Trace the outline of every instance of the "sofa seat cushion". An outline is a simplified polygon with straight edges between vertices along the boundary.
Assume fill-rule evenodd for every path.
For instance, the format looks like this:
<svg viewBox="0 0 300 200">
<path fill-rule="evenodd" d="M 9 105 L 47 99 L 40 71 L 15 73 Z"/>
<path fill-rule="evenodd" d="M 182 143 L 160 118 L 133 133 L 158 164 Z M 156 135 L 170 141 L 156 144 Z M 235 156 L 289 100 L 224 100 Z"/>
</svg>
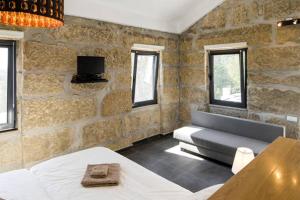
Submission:
<svg viewBox="0 0 300 200">
<path fill-rule="evenodd" d="M 174 131 L 174 138 L 187 143 L 191 144 L 217 152 L 223 153 L 232 156 L 234 156 L 238 147 L 246 147 L 252 149 L 255 154 L 256 155 L 263 151 L 267 147 L 268 143 L 258 140 L 241 136 L 236 135 L 221 131 L 214 130 L 206 128 L 195 126 L 187 126 L 182 128 L 181 128 Z"/>
</svg>

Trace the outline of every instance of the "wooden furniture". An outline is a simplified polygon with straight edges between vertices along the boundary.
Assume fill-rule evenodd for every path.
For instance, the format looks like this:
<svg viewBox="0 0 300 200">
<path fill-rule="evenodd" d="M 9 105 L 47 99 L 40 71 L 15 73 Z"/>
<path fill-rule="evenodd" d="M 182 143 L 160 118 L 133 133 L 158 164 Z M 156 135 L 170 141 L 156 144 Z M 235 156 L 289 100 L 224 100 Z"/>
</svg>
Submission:
<svg viewBox="0 0 300 200">
<path fill-rule="evenodd" d="M 237 175 L 233 177 L 219 190 L 208 200 L 300 200 L 300 194 L 300 141 L 283 138 L 278 138 L 264 151 Z"/>
</svg>

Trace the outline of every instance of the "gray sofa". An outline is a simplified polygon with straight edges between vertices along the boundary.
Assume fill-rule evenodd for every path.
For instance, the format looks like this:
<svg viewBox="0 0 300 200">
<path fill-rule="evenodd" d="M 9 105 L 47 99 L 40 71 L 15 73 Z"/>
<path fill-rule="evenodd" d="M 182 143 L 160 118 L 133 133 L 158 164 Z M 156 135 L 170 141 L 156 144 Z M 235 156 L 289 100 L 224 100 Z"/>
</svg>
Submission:
<svg viewBox="0 0 300 200">
<path fill-rule="evenodd" d="M 253 150 L 256 155 L 263 151 L 267 145 L 273 142 L 277 137 L 285 137 L 285 127 L 250 120 L 203 112 L 197 111 L 192 111 L 192 124 L 174 131 L 174 138 L 178 140 L 182 149 L 194 152 L 202 155 L 231 165 L 233 162 L 237 147 L 247 147 Z"/>
</svg>

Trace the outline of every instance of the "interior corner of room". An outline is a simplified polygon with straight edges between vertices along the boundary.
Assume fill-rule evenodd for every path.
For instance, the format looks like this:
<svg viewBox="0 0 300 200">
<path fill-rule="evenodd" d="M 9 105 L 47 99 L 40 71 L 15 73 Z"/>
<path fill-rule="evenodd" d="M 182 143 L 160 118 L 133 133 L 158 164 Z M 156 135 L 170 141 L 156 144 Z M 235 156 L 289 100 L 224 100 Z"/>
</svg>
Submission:
<svg viewBox="0 0 300 200">
<path fill-rule="evenodd" d="M 0 6 L 0 200 L 30 200 L 34 199 L 77 200 L 102 198 L 112 200 L 123 198 L 127 200 L 151 199 L 155 200 L 254 199 L 260 200 L 299 199 L 300 193 L 294 189 L 299 186 L 300 174 L 299 170 L 300 106 L 300 1 L 296 0 L 163 0 L 142 1 L 134 0 L 20 0 L 1 0 Z M 95 178 L 90 174 L 96 172 Z"/>
</svg>

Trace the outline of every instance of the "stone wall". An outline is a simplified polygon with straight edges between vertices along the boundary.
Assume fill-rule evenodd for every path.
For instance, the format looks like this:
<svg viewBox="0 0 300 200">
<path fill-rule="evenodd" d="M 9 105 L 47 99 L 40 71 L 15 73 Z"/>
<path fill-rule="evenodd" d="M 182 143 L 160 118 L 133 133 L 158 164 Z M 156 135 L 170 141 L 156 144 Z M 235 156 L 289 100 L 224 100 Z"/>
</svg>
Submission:
<svg viewBox="0 0 300 200">
<path fill-rule="evenodd" d="M 300 116 L 300 26 L 277 28 L 276 20 L 292 16 L 300 17 L 300 0 L 228 0 L 199 21 L 180 36 L 171 34 L 74 17 L 67 16 L 65 26 L 57 30 L 35 29 L 25 29 L 25 39 L 18 43 L 18 131 L 0 133 L 0 172 L 29 166 L 46 159 L 93 146 L 102 145 L 114 149 L 130 146 L 134 142 L 157 134 L 171 132 L 179 125 L 189 122 L 191 109 L 202 110 L 286 125 L 288 137 L 300 138 L 300 124 L 287 122 L 286 115 Z M 209 106 L 208 93 L 207 66 L 205 66 L 204 45 L 247 42 L 249 46 L 248 71 L 248 110 L 225 108 Z M 157 45 L 165 46 L 159 76 L 159 105 L 131 109 L 131 71 L 130 50 L 134 43 Z M 77 55 L 106 56 L 108 83 L 86 84 L 71 84 L 72 75 L 76 72 L 76 59 Z M 14 30 L 11 26 L 0 28 Z"/>
<path fill-rule="evenodd" d="M 227 0 L 222 5 L 215 9 L 182 34 L 180 40 L 180 57 L 181 57 L 179 70 L 180 82 L 180 120 L 182 124 L 186 123 L 190 121 L 190 110 L 195 109 L 269 122 L 287 126 L 287 136 L 293 138 L 300 138 L 300 127 L 299 123 L 291 123 L 286 120 L 286 116 L 289 115 L 300 117 L 300 25 L 294 26 L 278 28 L 276 21 L 289 17 L 300 17 L 300 1 L 296 0 Z M 209 105 L 207 73 L 208 69 L 205 65 L 204 45 L 232 43 L 247 42 L 249 46 L 248 59 L 248 105 L 247 110 L 217 107 Z"/>
<path fill-rule="evenodd" d="M 0 171 L 4 171 L 29 166 L 52 157 L 94 146 L 101 145 L 114 149 L 118 149 L 129 146 L 134 142 L 158 134 L 169 133 L 177 127 L 179 98 L 178 81 L 178 41 L 179 36 L 170 34 L 80 18 L 67 16 L 64 27 L 55 30 L 37 29 L 24 29 L 25 35 L 24 41 L 18 42 L 18 131 L 9 132 L 0 134 Z M 134 43 L 165 46 L 162 57 L 162 64 L 159 75 L 159 104 L 136 109 L 132 109 L 131 98 L 131 58 L 130 51 Z M 81 84 L 71 84 L 72 75 L 76 73 L 77 65 L 76 60 L 78 55 L 101 56 L 106 56 L 106 75 L 109 83 Z M 5 29 L 14 29 L 11 27 L 1 27 Z"/>
</svg>

